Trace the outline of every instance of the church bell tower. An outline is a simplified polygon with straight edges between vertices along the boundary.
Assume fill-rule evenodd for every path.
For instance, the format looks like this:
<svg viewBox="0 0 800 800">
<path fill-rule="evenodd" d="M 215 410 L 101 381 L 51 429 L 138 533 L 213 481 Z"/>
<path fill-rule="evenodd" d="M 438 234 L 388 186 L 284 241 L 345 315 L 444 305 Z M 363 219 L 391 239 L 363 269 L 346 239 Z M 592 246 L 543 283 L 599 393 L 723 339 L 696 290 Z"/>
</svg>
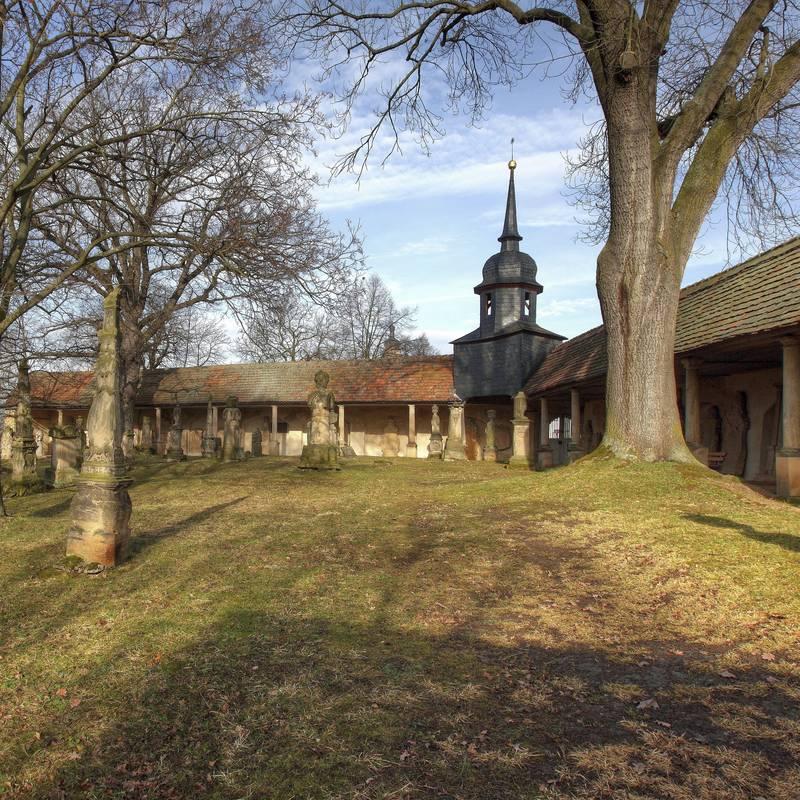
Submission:
<svg viewBox="0 0 800 800">
<path fill-rule="evenodd" d="M 499 238 L 501 249 L 484 263 L 481 283 L 473 288 L 480 301 L 480 327 L 453 342 L 456 393 L 464 400 L 481 397 L 514 396 L 550 350 L 565 338 L 538 326 L 536 322 L 536 301 L 543 288 L 537 280 L 537 264 L 531 256 L 520 250 L 521 236 L 518 229 L 514 175 L 517 165 L 513 159 L 508 163 L 509 181 L 503 229 Z"/>
</svg>

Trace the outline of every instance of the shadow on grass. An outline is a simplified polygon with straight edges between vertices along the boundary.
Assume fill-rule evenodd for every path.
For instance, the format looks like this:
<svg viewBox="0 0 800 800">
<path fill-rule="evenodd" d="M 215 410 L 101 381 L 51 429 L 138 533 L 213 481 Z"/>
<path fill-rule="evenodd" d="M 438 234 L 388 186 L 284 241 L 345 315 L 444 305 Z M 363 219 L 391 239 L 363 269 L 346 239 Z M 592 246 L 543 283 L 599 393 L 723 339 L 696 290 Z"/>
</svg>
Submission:
<svg viewBox="0 0 800 800">
<path fill-rule="evenodd" d="M 71 493 L 58 501 L 50 505 L 28 512 L 25 516 L 43 518 L 49 518 L 58 516 L 67 511 L 70 507 L 74 495 Z"/>
<path fill-rule="evenodd" d="M 749 538 L 766 544 L 775 545 L 793 552 L 800 552 L 800 534 L 760 531 L 750 525 L 711 515 L 697 514 L 683 514 L 684 518 L 701 525 L 705 525 L 733 530 L 738 532 Z"/>
<path fill-rule="evenodd" d="M 136 534 L 130 539 L 128 559 L 134 558 L 144 550 L 162 540 L 169 538 L 187 530 L 197 523 L 208 521 L 211 516 L 238 504 L 248 496 L 244 495 L 225 502 L 206 507 L 174 523 L 153 531 Z"/>
<path fill-rule="evenodd" d="M 172 798 L 427 798 L 476 799 L 643 797 L 741 800 L 758 796 L 786 800 L 793 796 L 792 767 L 797 757 L 798 710 L 790 695 L 774 685 L 765 693 L 762 675 L 742 673 L 734 684 L 704 669 L 667 656 L 661 659 L 657 676 L 598 649 L 496 646 L 462 628 L 442 637 L 418 635 L 382 625 L 345 624 L 312 617 L 281 617 L 239 608 L 221 617 L 190 647 L 152 662 L 134 683 L 109 674 L 85 676 L 87 688 L 115 679 L 120 695 L 89 700 L 65 723 L 73 729 L 45 731 L 27 756 L 41 759 L 50 741 L 86 734 L 88 721 L 102 721 L 102 733 L 42 785 L 27 786 L 25 797 L 161 799 Z M 637 701 L 655 696 L 659 705 L 637 710 Z"/>
</svg>

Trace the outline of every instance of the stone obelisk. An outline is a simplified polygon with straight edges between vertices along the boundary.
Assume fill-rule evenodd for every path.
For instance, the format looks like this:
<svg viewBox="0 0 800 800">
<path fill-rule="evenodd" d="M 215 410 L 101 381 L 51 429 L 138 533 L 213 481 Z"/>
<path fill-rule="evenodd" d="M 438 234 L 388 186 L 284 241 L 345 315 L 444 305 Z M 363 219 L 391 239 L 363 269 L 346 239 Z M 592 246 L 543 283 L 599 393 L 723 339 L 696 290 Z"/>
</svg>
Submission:
<svg viewBox="0 0 800 800">
<path fill-rule="evenodd" d="M 119 322 L 119 288 L 115 288 L 104 300 L 104 323 L 99 333 L 100 345 L 95 371 L 95 393 L 86 423 L 87 447 L 78 482 L 78 489 L 71 506 L 72 521 L 67 540 L 67 555 L 77 556 L 87 562 L 109 567 L 119 563 L 124 558 L 130 531 L 131 503 L 128 490 L 131 481 L 126 475 L 126 465 L 122 447 L 123 425 L 119 352 L 120 339 Z"/>
</svg>

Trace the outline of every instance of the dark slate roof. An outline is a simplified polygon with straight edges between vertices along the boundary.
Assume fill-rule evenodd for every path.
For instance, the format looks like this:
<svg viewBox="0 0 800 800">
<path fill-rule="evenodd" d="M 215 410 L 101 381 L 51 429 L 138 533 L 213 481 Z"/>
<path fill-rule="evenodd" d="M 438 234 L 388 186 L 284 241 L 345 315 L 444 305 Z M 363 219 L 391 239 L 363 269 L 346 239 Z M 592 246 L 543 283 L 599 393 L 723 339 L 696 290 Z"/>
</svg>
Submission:
<svg viewBox="0 0 800 800">
<path fill-rule="evenodd" d="M 309 393 L 314 387 L 314 374 L 322 368 L 331 375 L 330 387 L 339 402 L 348 403 L 449 402 L 453 397 L 453 356 L 426 357 L 396 357 L 378 360 L 285 362 L 219 365 L 204 367 L 161 369 L 145 372 L 137 399 L 139 406 L 205 403 L 210 395 L 214 403 L 222 403 L 230 395 L 237 395 L 240 404 L 305 403 Z M 31 372 L 33 406 L 54 406 L 88 408 L 93 394 L 92 372 L 56 373 Z"/>
<path fill-rule="evenodd" d="M 684 288 L 681 293 L 677 319 L 675 353 L 682 354 L 738 337 L 785 329 L 800 324 L 800 237 L 796 237 L 744 262 Z M 526 384 L 525 391 L 530 394 L 536 394 L 603 376 L 607 369 L 604 326 L 600 326 L 563 343 L 552 350 Z"/>
<path fill-rule="evenodd" d="M 498 331 L 485 336 L 481 336 L 480 327 L 463 336 L 451 342 L 451 344 L 460 343 L 466 343 L 491 340 L 501 338 L 522 331 L 547 338 L 564 340 L 566 337 L 543 328 L 537 324 L 522 320 L 516 320 Z"/>
</svg>

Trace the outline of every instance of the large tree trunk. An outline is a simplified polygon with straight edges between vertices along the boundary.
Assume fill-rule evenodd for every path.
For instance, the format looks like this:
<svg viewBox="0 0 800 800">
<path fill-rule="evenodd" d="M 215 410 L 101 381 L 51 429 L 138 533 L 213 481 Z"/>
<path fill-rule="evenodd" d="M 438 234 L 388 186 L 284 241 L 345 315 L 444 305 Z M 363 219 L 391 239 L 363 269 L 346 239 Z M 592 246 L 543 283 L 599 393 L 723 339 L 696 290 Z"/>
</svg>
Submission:
<svg viewBox="0 0 800 800">
<path fill-rule="evenodd" d="M 144 344 L 139 326 L 139 321 L 141 317 L 141 310 L 137 305 L 131 306 L 126 304 L 123 292 L 123 301 L 121 305 L 121 325 L 120 358 L 122 369 L 122 385 L 121 389 L 124 432 L 133 431 L 135 424 L 135 400 L 139 388 L 144 355 Z"/>
<path fill-rule="evenodd" d="M 632 84 L 613 87 L 607 106 L 609 169 L 612 212 L 609 237 L 597 261 L 597 287 L 607 334 L 608 368 L 606 390 L 607 421 L 603 443 L 617 456 L 651 461 L 662 460 L 692 461 L 692 457 L 685 443 L 678 414 L 674 362 L 675 325 L 683 265 L 677 264 L 670 233 L 673 174 L 669 169 L 661 169 L 652 152 L 654 134 L 648 121 L 654 119 L 648 87 Z"/>
</svg>

